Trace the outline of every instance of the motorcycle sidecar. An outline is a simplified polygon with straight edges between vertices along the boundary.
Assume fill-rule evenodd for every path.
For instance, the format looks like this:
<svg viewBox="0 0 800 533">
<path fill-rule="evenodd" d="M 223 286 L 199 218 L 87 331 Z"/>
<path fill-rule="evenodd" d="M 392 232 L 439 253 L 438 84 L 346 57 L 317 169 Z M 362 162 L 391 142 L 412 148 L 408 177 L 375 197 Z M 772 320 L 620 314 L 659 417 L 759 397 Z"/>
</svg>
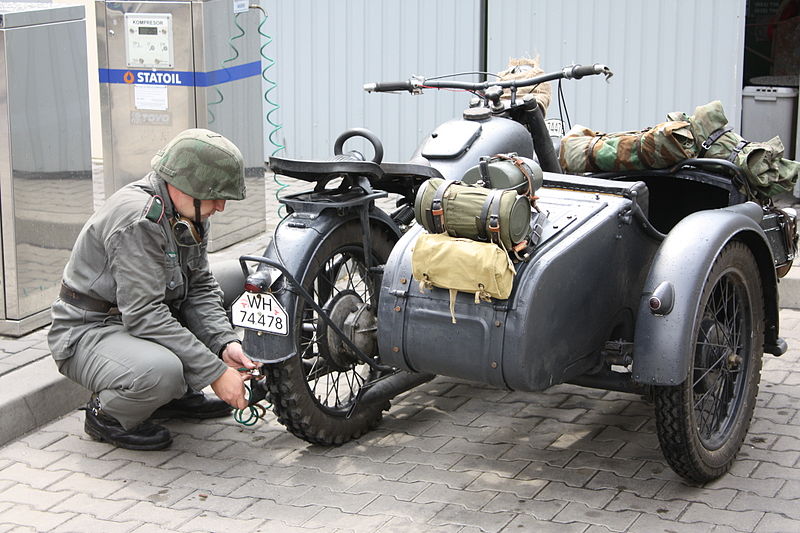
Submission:
<svg viewBox="0 0 800 533">
<path fill-rule="evenodd" d="M 453 376 L 515 390 L 538 391 L 562 382 L 633 392 L 647 392 L 655 398 L 658 432 L 664 454 L 678 474 L 698 482 L 716 478 L 729 468 L 746 434 L 755 403 L 763 351 L 781 355 L 786 345 L 779 339 L 776 264 L 792 255 L 789 249 L 772 250 L 764 228 L 765 210 L 754 202 L 745 202 L 728 178 L 694 168 L 668 175 L 626 175 L 622 181 L 546 173 L 536 206 L 548 216 L 540 242 L 529 261 L 519 264 L 510 299 L 476 304 L 471 294 L 459 293 L 455 304 L 455 325 L 451 321 L 449 291 L 444 289 L 422 290 L 412 275 L 411 255 L 420 227 L 407 232 L 394 247 L 384 268 L 378 308 L 378 346 L 381 362 L 407 371 Z"/>
</svg>

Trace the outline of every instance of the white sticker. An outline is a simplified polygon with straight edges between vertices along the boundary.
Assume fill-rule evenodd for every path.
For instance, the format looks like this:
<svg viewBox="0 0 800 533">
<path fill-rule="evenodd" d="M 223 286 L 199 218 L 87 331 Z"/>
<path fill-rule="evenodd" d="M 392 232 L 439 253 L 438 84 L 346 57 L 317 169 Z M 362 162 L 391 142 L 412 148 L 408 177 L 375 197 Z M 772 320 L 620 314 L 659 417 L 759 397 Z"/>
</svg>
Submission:
<svg viewBox="0 0 800 533">
<path fill-rule="evenodd" d="M 136 84 L 134 87 L 135 108 L 141 110 L 151 110 L 164 111 L 168 109 L 168 93 L 167 86 L 163 85 L 142 85 Z"/>
<path fill-rule="evenodd" d="M 244 12 L 248 10 L 249 6 L 248 0 L 233 0 L 233 13 L 240 13 Z"/>
</svg>

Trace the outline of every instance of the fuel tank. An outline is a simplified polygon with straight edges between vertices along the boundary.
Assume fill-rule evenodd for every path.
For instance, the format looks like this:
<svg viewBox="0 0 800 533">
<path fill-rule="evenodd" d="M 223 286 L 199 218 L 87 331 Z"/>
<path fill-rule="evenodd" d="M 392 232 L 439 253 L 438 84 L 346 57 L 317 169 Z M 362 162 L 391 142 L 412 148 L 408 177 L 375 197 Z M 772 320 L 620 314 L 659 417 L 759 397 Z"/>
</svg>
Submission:
<svg viewBox="0 0 800 533">
<path fill-rule="evenodd" d="M 455 325 L 451 320 L 449 291 L 442 289 L 420 291 L 419 281 L 412 277 L 411 256 L 416 239 L 424 230 L 418 225 L 406 233 L 394 248 L 383 273 L 378 314 L 378 344 L 382 362 L 405 370 L 452 376 L 516 390 L 535 391 L 569 380 L 594 368 L 600 360 L 600 351 L 606 339 L 631 333 L 645 279 L 659 242 L 644 232 L 630 210 L 634 201 L 647 212 L 647 188 L 642 182 L 626 183 L 545 173 L 545 186 L 538 191 L 538 207 L 547 217 L 542 237 L 528 262 L 518 264 L 510 299 L 475 304 L 473 294 L 458 293 L 455 304 Z"/>
<path fill-rule="evenodd" d="M 441 124 L 423 141 L 411 160 L 425 159 L 447 179 L 461 179 L 467 170 L 477 165 L 481 157 L 503 153 L 516 152 L 519 156 L 533 158 L 533 144 L 528 130 L 520 124 L 507 118 L 488 115 L 488 110 L 484 113 L 473 112 L 474 108 L 465 110 L 464 115 L 469 118 L 454 119 Z"/>
</svg>

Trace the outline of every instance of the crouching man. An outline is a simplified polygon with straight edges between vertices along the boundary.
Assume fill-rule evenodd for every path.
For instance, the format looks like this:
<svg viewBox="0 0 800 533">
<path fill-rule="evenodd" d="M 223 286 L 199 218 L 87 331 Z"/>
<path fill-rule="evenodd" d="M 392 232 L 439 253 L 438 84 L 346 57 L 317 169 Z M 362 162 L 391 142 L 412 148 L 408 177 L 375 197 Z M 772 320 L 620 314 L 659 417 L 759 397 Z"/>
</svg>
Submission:
<svg viewBox="0 0 800 533">
<path fill-rule="evenodd" d="M 179 134 L 151 159 L 152 172 L 114 193 L 88 221 L 80 233 L 64 271 L 60 296 L 52 306 L 52 324 L 47 341 L 60 372 L 93 392 L 86 409 L 85 432 L 94 439 L 128 449 L 149 450 L 165 449 L 172 441 L 168 428 L 152 423 L 151 418 L 173 417 L 210 418 L 228 415 L 231 407 L 245 408 L 244 373 L 235 369 L 256 367 L 244 353 L 223 309 L 221 292 L 209 269 L 206 247 L 210 215 L 224 210 L 226 201 L 245 198 L 243 159 L 237 147 L 224 137 L 208 130 L 190 129 Z M 200 391 L 210 384 L 219 399 L 208 398 Z"/>
</svg>

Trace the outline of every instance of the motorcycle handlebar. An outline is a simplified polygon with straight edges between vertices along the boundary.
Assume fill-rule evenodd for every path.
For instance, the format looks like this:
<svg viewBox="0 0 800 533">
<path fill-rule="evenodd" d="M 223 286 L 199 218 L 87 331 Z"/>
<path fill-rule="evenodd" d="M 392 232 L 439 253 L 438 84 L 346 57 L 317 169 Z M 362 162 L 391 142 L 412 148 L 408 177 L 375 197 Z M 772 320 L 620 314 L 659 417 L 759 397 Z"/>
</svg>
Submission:
<svg viewBox="0 0 800 533">
<path fill-rule="evenodd" d="M 474 82 L 429 80 L 422 78 L 412 78 L 406 81 L 388 82 L 379 82 L 367 83 L 363 87 L 366 92 L 385 92 L 405 90 L 414 93 L 426 88 L 447 89 L 460 89 L 472 91 L 482 91 L 494 86 L 503 88 L 518 87 L 525 87 L 559 79 L 579 79 L 591 75 L 603 74 L 608 79 L 614 74 L 607 65 L 600 64 L 595 64 L 586 66 L 576 65 L 568 66 L 557 72 L 548 73 L 521 80 L 489 81 L 472 83 Z"/>
</svg>

